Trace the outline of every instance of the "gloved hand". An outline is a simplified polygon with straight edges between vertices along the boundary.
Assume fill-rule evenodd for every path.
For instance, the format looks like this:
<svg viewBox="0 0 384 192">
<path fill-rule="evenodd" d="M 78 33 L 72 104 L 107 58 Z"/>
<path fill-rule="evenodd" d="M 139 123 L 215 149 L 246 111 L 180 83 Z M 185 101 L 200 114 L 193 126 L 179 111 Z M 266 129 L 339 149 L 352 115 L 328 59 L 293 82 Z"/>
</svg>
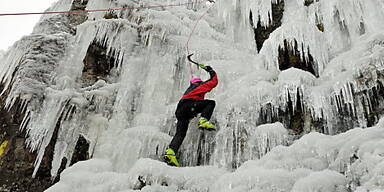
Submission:
<svg viewBox="0 0 384 192">
<path fill-rule="evenodd" d="M 199 66 L 200 67 L 208 72 L 210 72 L 214 71 L 211 66 L 206 66 L 203 64 L 198 64 Z"/>
<path fill-rule="evenodd" d="M 213 71 L 212 67 L 210 66 L 205 66 L 205 68 L 204 69 L 208 72 Z"/>
<path fill-rule="evenodd" d="M 203 64 L 198 64 L 198 66 L 205 70 L 206 70 L 206 66 Z"/>
</svg>

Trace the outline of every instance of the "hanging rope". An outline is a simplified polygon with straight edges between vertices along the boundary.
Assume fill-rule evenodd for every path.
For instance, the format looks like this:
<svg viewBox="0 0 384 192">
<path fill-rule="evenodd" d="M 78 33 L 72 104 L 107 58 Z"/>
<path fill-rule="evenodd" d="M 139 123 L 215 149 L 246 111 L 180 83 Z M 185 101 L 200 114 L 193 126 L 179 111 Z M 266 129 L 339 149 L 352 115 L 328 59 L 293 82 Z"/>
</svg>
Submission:
<svg viewBox="0 0 384 192">
<path fill-rule="evenodd" d="M 37 15 L 56 14 L 61 14 L 66 13 L 73 14 L 80 13 L 99 12 L 106 12 L 116 10 L 127 10 L 146 9 L 160 8 L 169 7 L 175 7 L 188 5 L 193 3 L 191 2 L 189 2 L 187 3 L 170 4 L 164 5 L 156 5 L 144 6 L 136 7 L 116 8 L 102 9 L 86 10 L 66 11 L 55 11 L 41 12 L 13 13 L 6 13 L 0 14 L 0 16 L 13 16 L 32 15 Z"/>
<path fill-rule="evenodd" d="M 207 15 L 209 11 L 214 5 L 213 3 L 198 19 L 195 23 L 191 32 L 188 38 L 186 45 L 187 55 L 190 55 L 189 44 L 190 41 L 195 31 L 197 26 L 203 18 Z M 191 78 L 193 78 L 193 75 L 192 64 L 188 65 L 190 66 L 190 70 Z M 209 2 L 214 3 L 214 1 L 210 0 L 208 0 Z"/>
</svg>

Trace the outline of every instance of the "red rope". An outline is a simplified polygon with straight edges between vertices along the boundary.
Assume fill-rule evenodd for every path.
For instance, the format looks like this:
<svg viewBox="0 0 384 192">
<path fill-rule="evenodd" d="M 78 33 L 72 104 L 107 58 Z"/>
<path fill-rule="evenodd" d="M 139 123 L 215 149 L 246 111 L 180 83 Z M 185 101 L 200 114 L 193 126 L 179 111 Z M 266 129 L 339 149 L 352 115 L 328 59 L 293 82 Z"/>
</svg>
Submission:
<svg viewBox="0 0 384 192">
<path fill-rule="evenodd" d="M 158 8 L 167 7 L 174 7 L 187 5 L 192 3 L 190 2 L 188 3 L 171 4 L 165 5 L 157 5 L 145 6 L 135 7 L 117 8 L 102 9 L 86 10 L 68 11 L 60 11 L 42 12 L 38 12 L 20 13 L 8 13 L 0 14 L 0 16 L 11 16 L 30 15 L 38 15 L 53 14 L 57 14 L 70 13 L 72 14 L 88 12 L 102 12 L 116 10 L 125 10 L 144 9 Z"/>
<path fill-rule="evenodd" d="M 195 31 L 197 26 L 202 19 L 207 15 L 209 11 L 213 6 L 212 4 L 204 13 L 204 14 L 201 15 L 194 25 L 194 26 L 189 36 L 186 44 L 187 54 L 188 55 L 190 54 L 189 47 L 189 43 L 193 34 Z M 193 78 L 192 69 L 192 64 L 188 65 L 190 66 L 190 70 L 191 78 Z"/>
</svg>

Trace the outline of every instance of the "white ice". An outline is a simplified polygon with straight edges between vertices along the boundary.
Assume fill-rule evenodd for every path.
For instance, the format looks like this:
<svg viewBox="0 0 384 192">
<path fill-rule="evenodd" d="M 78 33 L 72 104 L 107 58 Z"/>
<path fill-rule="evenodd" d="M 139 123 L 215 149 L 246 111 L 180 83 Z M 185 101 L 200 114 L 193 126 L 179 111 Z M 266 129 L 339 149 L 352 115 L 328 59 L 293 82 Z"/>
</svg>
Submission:
<svg viewBox="0 0 384 192">
<path fill-rule="evenodd" d="M 0 78 L 3 86 L 2 95 L 7 94 L 7 108 L 19 105 L 27 112 L 21 128 L 27 129 L 27 143 L 31 150 L 38 152 L 35 174 L 56 128 L 57 136 L 51 174 L 55 177 L 63 159 L 70 160 L 80 134 L 88 140 L 93 159 L 78 163 L 66 169 L 61 176 L 61 181 L 47 191 L 132 191 L 136 186 L 138 176 L 143 176 L 148 182 L 142 191 L 321 191 L 344 191 L 348 188 L 361 192 L 383 190 L 383 160 L 382 156 L 383 120 L 375 127 L 367 129 L 366 113 L 372 113 L 372 101 L 363 93 L 379 87 L 384 81 L 382 76 L 384 60 L 384 3 L 380 0 L 320 0 L 307 7 L 302 0 L 286 0 L 282 26 L 275 30 L 265 42 L 260 54 L 256 52 L 253 30 L 249 22 L 249 12 L 253 13 L 254 24 L 260 19 L 262 27 L 268 26 L 275 19 L 270 17 L 273 3 L 280 2 L 275 0 L 224 0 L 211 4 L 200 4 L 196 1 L 189 0 L 195 4 L 188 6 L 136 10 L 114 11 L 118 19 L 103 19 L 104 12 L 90 13 L 86 22 L 76 27 L 76 35 L 65 15 L 44 16 L 34 29 L 33 34 L 18 41 L 6 52 L 0 62 Z M 188 47 L 196 61 L 212 66 L 218 72 L 219 86 L 206 96 L 217 101 L 217 105 L 212 121 L 218 125 L 218 131 L 213 133 L 200 132 L 194 119 L 181 149 L 180 160 L 184 166 L 205 165 L 200 167 L 182 168 L 171 168 L 153 159 L 158 159 L 175 133 L 175 107 L 191 76 L 200 76 L 206 80 L 209 75 L 186 62 L 186 47 L 189 38 Z M 313 118 L 323 119 L 325 132 L 334 136 L 329 136 L 311 132 L 314 128 L 310 126 L 305 130 L 307 134 L 292 144 L 287 129 L 291 128 L 278 122 L 271 117 L 285 114 L 289 97 L 296 107 L 298 94 L 301 99 L 299 105 Z M 82 83 L 83 61 L 92 42 L 103 45 L 107 54 L 115 58 L 116 66 L 108 77 L 99 79 L 92 86 Z M 298 44 L 300 56 L 306 59 L 313 56 L 315 75 L 296 68 L 280 71 L 278 64 L 278 49 L 284 45 L 284 41 Z M 95 0 L 89 2 L 86 9 L 90 9 L 140 6 L 188 2 L 175 0 L 154 0 L 124 1 Z M 340 112 L 346 112 L 356 117 L 355 127 L 340 126 L 337 118 Z M 61 0 L 50 10 L 69 10 L 71 0 Z M 192 29 L 208 8 L 207 15 L 200 20 L 195 32 L 191 34 Z M 317 28 L 317 24 L 324 25 L 324 33 Z M 348 129 L 352 131 L 339 134 Z"/>
<path fill-rule="evenodd" d="M 360 191 L 384 190 L 383 179 L 383 140 L 384 134 L 383 127 L 379 126 L 365 129 L 357 128 L 336 136 L 332 136 L 315 133 L 311 133 L 296 141 L 290 147 L 282 146 L 274 147 L 271 152 L 257 160 L 249 160 L 234 172 L 230 172 L 213 166 L 183 167 L 182 168 L 170 167 L 160 161 L 149 159 L 139 159 L 129 171 L 123 172 L 108 159 L 94 159 L 78 163 L 63 172 L 61 181 L 46 191 L 127 191 L 141 189 L 145 191 L 209 191 L 220 192 L 263 191 L 267 192 L 278 191 L 311 192 L 319 191 L 324 192 L 332 191 L 339 192 L 344 192 L 350 189 Z M 361 185 L 357 187 L 353 185 L 356 180 L 361 181 Z"/>
</svg>

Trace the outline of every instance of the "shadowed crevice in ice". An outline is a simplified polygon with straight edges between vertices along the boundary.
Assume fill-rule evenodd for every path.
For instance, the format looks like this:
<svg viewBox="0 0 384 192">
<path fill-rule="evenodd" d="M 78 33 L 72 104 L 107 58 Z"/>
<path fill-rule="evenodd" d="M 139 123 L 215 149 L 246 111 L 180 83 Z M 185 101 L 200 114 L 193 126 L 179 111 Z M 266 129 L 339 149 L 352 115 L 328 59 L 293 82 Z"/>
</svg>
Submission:
<svg viewBox="0 0 384 192">
<path fill-rule="evenodd" d="M 279 47 L 279 67 L 280 71 L 283 71 L 288 69 L 292 67 L 300 69 L 306 71 L 310 73 L 316 77 L 319 77 L 318 71 L 314 69 L 315 66 L 312 55 L 311 55 L 309 50 L 308 49 L 309 54 L 307 59 L 304 57 L 300 57 L 300 52 L 304 52 L 303 50 L 299 51 L 298 49 L 305 49 L 302 47 L 298 47 L 298 45 L 296 41 L 295 40 L 293 45 L 288 44 L 288 43 L 285 39 L 284 41 L 284 45 L 283 47 Z"/>
<path fill-rule="evenodd" d="M 257 51 L 260 51 L 263 46 L 265 40 L 269 38 L 270 34 L 279 27 L 281 26 L 284 12 L 284 1 L 279 1 L 276 3 L 271 3 L 272 5 L 272 10 L 269 14 L 269 25 L 267 26 L 262 25 L 261 22 L 260 18 L 257 20 L 255 20 L 252 11 L 250 11 L 249 16 L 250 23 L 253 29 L 255 41 L 256 41 Z"/>
</svg>

